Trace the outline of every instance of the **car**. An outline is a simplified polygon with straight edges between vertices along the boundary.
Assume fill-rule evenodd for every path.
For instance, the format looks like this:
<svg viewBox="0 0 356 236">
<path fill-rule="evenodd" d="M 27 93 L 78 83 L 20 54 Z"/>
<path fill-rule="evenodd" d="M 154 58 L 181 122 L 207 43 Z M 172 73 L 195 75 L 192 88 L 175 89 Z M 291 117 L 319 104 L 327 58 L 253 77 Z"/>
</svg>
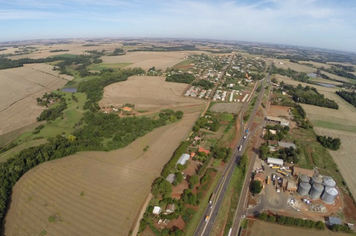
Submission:
<svg viewBox="0 0 356 236">
<path fill-rule="evenodd" d="M 242 137 L 245 139 L 246 139 L 246 136 Z"/>
</svg>

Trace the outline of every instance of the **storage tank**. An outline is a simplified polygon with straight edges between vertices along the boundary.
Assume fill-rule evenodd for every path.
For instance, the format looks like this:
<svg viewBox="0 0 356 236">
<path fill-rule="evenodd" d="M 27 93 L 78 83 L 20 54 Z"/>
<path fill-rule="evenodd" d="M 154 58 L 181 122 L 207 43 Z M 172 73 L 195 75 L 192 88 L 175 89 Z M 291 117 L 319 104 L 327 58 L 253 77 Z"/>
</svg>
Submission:
<svg viewBox="0 0 356 236">
<path fill-rule="evenodd" d="M 299 185 L 298 192 L 300 195 L 304 196 L 308 195 L 309 191 L 311 187 L 309 183 L 305 182 L 301 182 Z"/>
<path fill-rule="evenodd" d="M 322 185 L 318 183 L 314 183 L 311 188 L 310 192 L 310 196 L 312 199 L 316 199 L 320 198 L 321 195 L 324 189 L 323 185 Z"/>
<path fill-rule="evenodd" d="M 315 183 L 322 184 L 323 181 L 321 177 L 317 176 L 313 176 L 311 180 L 311 183 L 314 184 Z"/>
<path fill-rule="evenodd" d="M 326 203 L 328 204 L 332 204 L 333 203 L 335 199 L 338 194 L 338 190 L 336 188 L 332 187 L 325 187 L 325 190 L 323 194 L 322 195 L 322 200 Z"/>
<path fill-rule="evenodd" d="M 309 177 L 303 174 L 301 175 L 300 175 L 299 179 L 300 177 L 300 183 L 305 182 L 305 183 L 309 183 L 310 179 Z"/>
<path fill-rule="evenodd" d="M 334 187 L 336 186 L 336 182 L 330 177 L 329 176 L 325 176 L 323 180 L 323 183 L 325 187 Z"/>
</svg>

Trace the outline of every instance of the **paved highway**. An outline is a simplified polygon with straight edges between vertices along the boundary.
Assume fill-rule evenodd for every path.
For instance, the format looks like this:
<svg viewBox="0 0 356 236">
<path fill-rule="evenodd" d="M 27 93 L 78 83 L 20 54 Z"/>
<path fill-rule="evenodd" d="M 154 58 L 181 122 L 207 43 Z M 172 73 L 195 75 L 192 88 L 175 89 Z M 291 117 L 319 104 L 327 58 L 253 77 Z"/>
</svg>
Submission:
<svg viewBox="0 0 356 236">
<path fill-rule="evenodd" d="M 224 172 L 222 177 L 219 181 L 214 191 L 214 196 L 213 203 L 208 205 L 194 235 L 197 236 L 208 236 L 210 233 L 216 219 L 219 210 L 223 200 L 227 187 L 229 183 L 234 170 L 239 161 L 247 146 L 250 135 L 247 132 L 247 136 L 245 139 L 243 134 L 241 135 L 237 146 L 234 150 L 233 157 L 229 162 Z M 249 119 L 246 129 L 249 129 L 252 125 L 255 116 L 258 108 L 260 105 L 265 89 L 263 85 L 260 93 L 256 101 L 252 112 Z M 269 74 L 265 79 L 260 82 L 261 84 L 265 80 L 269 80 Z M 241 196 L 246 196 L 246 193 L 242 192 Z M 210 216 L 208 220 L 206 220 L 206 216 Z M 242 111 L 240 114 L 240 119 L 241 117 Z M 245 133 L 245 131 L 242 132 Z"/>
</svg>

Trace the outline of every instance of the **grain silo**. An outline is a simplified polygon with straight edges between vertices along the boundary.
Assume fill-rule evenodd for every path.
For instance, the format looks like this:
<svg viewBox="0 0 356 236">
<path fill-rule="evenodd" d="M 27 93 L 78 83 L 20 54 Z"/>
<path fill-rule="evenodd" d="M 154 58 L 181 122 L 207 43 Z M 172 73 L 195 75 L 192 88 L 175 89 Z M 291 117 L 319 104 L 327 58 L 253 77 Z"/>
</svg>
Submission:
<svg viewBox="0 0 356 236">
<path fill-rule="evenodd" d="M 323 185 L 322 185 L 318 183 L 314 183 L 311 188 L 310 192 L 310 196 L 312 199 L 316 199 L 320 198 L 321 195 L 324 189 Z"/>
<path fill-rule="evenodd" d="M 313 176 L 311 179 L 311 184 L 317 183 L 318 184 L 322 184 L 323 180 L 321 177 L 317 176 Z"/>
<path fill-rule="evenodd" d="M 308 195 L 309 191 L 311 187 L 309 183 L 305 182 L 301 182 L 299 185 L 298 192 L 300 195 L 304 196 Z"/>
<path fill-rule="evenodd" d="M 329 176 L 325 176 L 323 180 L 323 183 L 325 187 L 334 187 L 336 186 L 336 182 L 330 177 Z"/>
<path fill-rule="evenodd" d="M 322 200 L 326 203 L 328 204 L 332 204 L 333 203 L 335 199 L 338 194 L 338 190 L 336 188 L 332 187 L 325 187 L 325 190 L 323 194 L 322 195 Z"/>
<path fill-rule="evenodd" d="M 305 183 L 309 183 L 310 179 L 307 175 L 302 174 L 302 175 L 299 176 L 300 182 L 300 183 L 305 182 Z"/>
</svg>

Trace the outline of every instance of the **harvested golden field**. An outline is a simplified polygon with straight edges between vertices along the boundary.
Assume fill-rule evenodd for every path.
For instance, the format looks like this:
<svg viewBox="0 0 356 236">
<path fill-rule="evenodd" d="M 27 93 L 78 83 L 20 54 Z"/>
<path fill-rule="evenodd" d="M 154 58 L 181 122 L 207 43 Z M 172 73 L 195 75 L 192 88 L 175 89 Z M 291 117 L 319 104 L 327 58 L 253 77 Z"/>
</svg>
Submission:
<svg viewBox="0 0 356 236">
<path fill-rule="evenodd" d="M 286 69 L 290 68 L 291 69 L 300 72 L 311 73 L 317 71 L 315 70 L 317 69 L 306 66 L 295 63 L 290 62 L 286 60 L 279 60 L 281 61 L 277 61 L 273 64 L 278 68 L 281 68 Z"/>
<path fill-rule="evenodd" d="M 341 146 L 339 150 L 335 151 L 330 150 L 329 152 L 333 158 L 337 165 L 343 177 L 347 183 L 350 190 L 353 196 L 356 196 L 356 174 L 355 176 L 356 159 L 355 155 L 356 151 L 356 145 L 355 147 L 356 139 L 356 134 L 350 132 L 324 128 L 319 127 L 315 127 L 316 132 L 320 135 L 331 136 L 329 137 L 340 138 L 341 142 Z"/>
<path fill-rule="evenodd" d="M 187 88 L 187 84 L 169 82 L 165 82 L 165 77 L 149 76 L 132 76 L 126 81 L 113 84 L 106 87 L 105 86 L 103 98 L 99 104 L 102 107 L 109 107 L 112 105 L 115 107 L 121 107 L 123 104 L 128 103 L 135 104 L 135 110 L 146 110 L 150 111 L 155 110 L 160 110 L 168 108 L 173 108 L 206 104 L 206 101 L 199 99 L 194 99 L 182 96 L 183 92 Z"/>
<path fill-rule="evenodd" d="M 146 70 L 152 67 L 159 69 L 165 70 L 166 68 L 171 67 L 175 65 L 184 60 L 184 58 L 190 54 L 196 53 L 191 51 L 187 52 L 183 51 L 177 52 L 144 52 L 140 51 L 138 52 L 127 52 L 126 55 L 120 56 L 105 56 L 101 57 L 104 63 L 112 64 L 117 63 L 133 63 L 127 67 L 140 67 Z M 200 54 L 203 52 L 196 52 Z"/>
<path fill-rule="evenodd" d="M 345 236 L 350 234 L 343 233 L 339 233 L 333 232 L 329 230 L 318 230 L 308 229 L 300 227 L 290 227 L 281 225 L 274 223 L 269 223 L 257 220 L 253 223 L 252 229 L 248 229 L 250 230 L 250 234 L 247 235 L 256 236 L 286 236 L 284 235 L 293 236 Z"/>
<path fill-rule="evenodd" d="M 36 98 L 41 96 L 46 92 L 50 92 L 65 85 L 73 77 L 59 75 L 58 72 L 52 71 L 53 66 L 42 64 L 31 64 L 24 67 L 2 70 L 0 70 L 0 124 L 2 124 L 0 128 L 0 135 L 7 133 L 11 131 L 28 125 L 32 123 L 36 122 L 36 117 L 42 112 L 43 108 L 36 105 Z"/>
<path fill-rule="evenodd" d="M 141 208 L 150 191 L 151 184 L 158 175 L 181 141 L 187 136 L 196 120 L 200 116 L 200 112 L 185 114 L 180 122 L 159 128 L 135 141 L 125 148 L 109 152 L 84 152 L 57 160 L 41 164 L 24 175 L 14 187 L 11 204 L 5 222 L 5 235 L 39 235 L 45 232 L 49 235 L 120 235 L 127 236 L 130 230 L 134 225 Z M 143 149 L 149 145 L 149 149 L 145 153 Z"/>
</svg>

